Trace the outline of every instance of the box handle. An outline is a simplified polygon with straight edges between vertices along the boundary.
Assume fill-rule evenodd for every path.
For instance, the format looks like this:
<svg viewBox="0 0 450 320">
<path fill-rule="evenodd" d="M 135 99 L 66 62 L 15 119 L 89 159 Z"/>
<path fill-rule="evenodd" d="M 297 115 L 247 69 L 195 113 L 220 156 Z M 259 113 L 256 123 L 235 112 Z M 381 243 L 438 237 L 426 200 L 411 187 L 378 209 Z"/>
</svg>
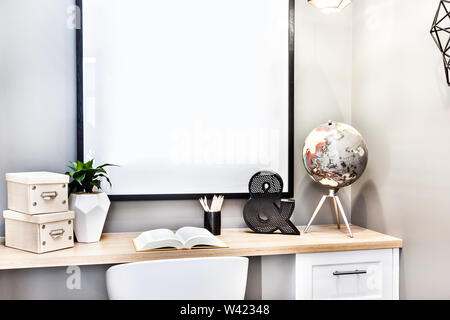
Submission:
<svg viewBox="0 0 450 320">
<path fill-rule="evenodd" d="M 367 270 L 355 270 L 353 271 L 337 271 L 333 272 L 333 275 L 337 276 L 342 275 L 349 275 L 362 274 L 366 274 L 367 272 Z"/>
<path fill-rule="evenodd" d="M 56 198 L 58 194 L 56 191 L 51 191 L 53 192 L 43 192 L 41 193 L 41 197 L 45 200 L 50 200 Z"/>
<path fill-rule="evenodd" d="M 49 235 L 54 239 L 62 237 L 65 232 L 65 230 L 63 229 L 56 229 L 51 231 L 50 230 Z"/>
</svg>

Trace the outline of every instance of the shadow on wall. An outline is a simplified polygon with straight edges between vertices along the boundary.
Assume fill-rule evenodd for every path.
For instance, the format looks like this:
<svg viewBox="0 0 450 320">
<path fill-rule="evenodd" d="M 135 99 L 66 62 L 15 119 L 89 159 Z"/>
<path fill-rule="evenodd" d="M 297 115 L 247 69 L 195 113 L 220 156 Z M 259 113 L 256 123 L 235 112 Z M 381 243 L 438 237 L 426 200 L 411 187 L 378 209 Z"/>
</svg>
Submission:
<svg viewBox="0 0 450 320">
<path fill-rule="evenodd" d="M 311 217 L 322 196 L 328 193 L 328 188 L 321 186 L 307 175 L 303 163 L 303 146 L 306 138 L 314 128 L 331 120 L 347 123 L 350 123 L 350 110 L 347 106 L 346 97 L 343 97 L 341 91 L 345 91 L 345 85 L 341 88 L 334 88 L 331 83 L 340 82 L 330 80 L 330 75 L 326 73 L 326 68 L 312 60 L 308 66 L 302 66 L 297 72 L 304 76 L 297 80 L 295 118 L 295 122 L 297 126 L 295 134 L 295 145 L 294 164 L 295 162 L 294 179 L 296 185 L 294 189 L 294 195 L 296 202 L 296 207 L 294 215 L 294 221 L 296 225 L 306 225 Z M 331 201 L 326 201 L 314 224 L 331 224 L 335 223 L 334 207 L 332 206 Z M 346 211 L 346 215 L 350 219 L 351 214 L 350 207 L 350 188 L 341 191 L 340 198 Z M 325 210 L 329 211 L 329 214 L 321 212 Z M 320 93 L 318 88 L 321 88 Z"/>
<path fill-rule="evenodd" d="M 295 105 L 295 152 L 294 159 L 295 167 L 294 174 L 296 207 L 293 220 L 298 225 L 306 225 L 311 217 L 322 196 L 329 191 L 315 182 L 307 175 L 302 162 L 302 151 L 305 138 L 317 126 L 330 120 L 350 123 L 351 117 L 351 56 L 352 52 L 351 47 L 352 39 L 351 24 L 352 14 L 351 10 L 347 10 L 338 15 L 324 15 L 305 1 L 297 2 L 296 11 L 297 16 L 296 20 Z M 314 224 L 331 224 L 335 223 L 334 209 L 330 201 L 326 201 Z M 350 190 L 342 190 L 340 195 L 348 217 L 350 214 Z"/>
<path fill-rule="evenodd" d="M 296 60 L 295 64 L 296 84 L 295 95 L 296 107 L 295 114 L 298 133 L 303 133 L 302 140 L 316 126 L 329 120 L 349 122 L 351 110 L 351 81 L 352 31 L 352 10 L 347 10 L 338 15 L 325 15 L 305 1 L 296 3 Z"/>
<path fill-rule="evenodd" d="M 384 214 L 380 197 L 377 188 L 375 184 L 372 180 L 367 180 L 359 190 L 357 195 L 354 198 L 352 206 L 352 223 L 362 227 L 367 227 L 369 223 L 372 228 L 382 233 L 385 228 L 385 223 Z M 376 217 L 376 218 L 369 221 L 370 217 Z M 367 205 L 369 202 L 370 206 Z"/>
<path fill-rule="evenodd" d="M 450 108 L 450 92 L 449 87 L 443 86 L 441 82 L 446 80 L 440 80 L 444 77 L 441 75 L 445 72 L 444 69 L 443 62 L 438 60 L 436 63 L 435 71 L 436 73 L 436 77 L 434 78 L 436 83 L 434 87 L 435 87 L 438 92 L 438 96 L 442 102 L 441 107 L 442 105 L 447 112 Z"/>
<path fill-rule="evenodd" d="M 297 105 L 295 112 L 295 117 L 299 120 L 295 122 L 302 128 L 296 133 L 303 133 L 303 137 L 297 137 L 302 139 L 298 145 L 303 147 L 303 142 L 307 135 L 317 126 L 330 120 L 349 123 L 351 118 L 350 109 L 348 106 L 350 94 L 346 95 L 346 85 L 338 86 L 332 84 L 339 82 L 345 77 L 333 74 L 329 75 L 330 71 L 326 67 L 314 61 L 310 61 L 308 66 L 303 66 L 295 71 L 304 76 L 297 80 L 296 96 L 295 100 Z"/>
</svg>

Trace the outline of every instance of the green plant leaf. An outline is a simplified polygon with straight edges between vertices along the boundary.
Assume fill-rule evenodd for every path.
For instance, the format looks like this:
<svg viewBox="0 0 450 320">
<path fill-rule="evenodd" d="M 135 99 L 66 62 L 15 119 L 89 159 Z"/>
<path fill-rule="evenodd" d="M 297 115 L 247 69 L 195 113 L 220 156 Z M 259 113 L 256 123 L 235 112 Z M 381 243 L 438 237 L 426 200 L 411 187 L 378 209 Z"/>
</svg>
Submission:
<svg viewBox="0 0 450 320">
<path fill-rule="evenodd" d="M 74 177 L 75 180 L 81 184 L 84 179 L 85 179 L 86 175 L 85 172 L 84 174 L 80 175 L 82 176 Z"/>
<path fill-rule="evenodd" d="M 93 186 L 97 187 L 97 189 L 101 190 L 101 181 L 99 180 L 93 180 L 92 183 Z"/>
<path fill-rule="evenodd" d="M 96 171 L 107 174 L 106 170 L 101 167 L 99 167 L 95 169 Z"/>
<path fill-rule="evenodd" d="M 72 170 L 76 170 L 77 166 L 77 163 L 72 161 L 68 162 L 72 165 L 67 167 L 71 168 Z"/>
<path fill-rule="evenodd" d="M 104 178 L 112 187 L 112 184 L 106 172 L 105 167 L 114 166 L 119 167 L 116 165 L 107 163 L 102 165 L 95 168 L 93 167 L 94 159 L 84 163 L 80 161 L 74 162 L 68 162 L 72 165 L 68 167 L 72 170 L 65 173 L 70 176 L 72 180 L 69 184 L 69 193 L 77 192 L 78 193 L 82 192 L 89 193 L 93 192 L 95 188 L 101 191 L 101 183 Z"/>
<path fill-rule="evenodd" d="M 84 163 L 80 161 L 77 161 L 77 165 L 75 169 L 78 171 L 83 169 L 84 167 Z"/>
<path fill-rule="evenodd" d="M 93 165 L 94 159 L 91 160 L 84 164 L 84 169 L 92 169 L 93 167 Z"/>
<path fill-rule="evenodd" d="M 111 188 L 112 186 L 112 184 L 108 176 L 107 176 L 103 174 L 99 174 L 94 177 L 98 178 L 96 177 L 102 177 L 106 179 L 110 186 Z"/>
<path fill-rule="evenodd" d="M 120 166 L 113 164 L 112 164 L 106 163 L 108 164 L 104 164 L 96 168 L 102 168 L 110 166 L 111 167 L 120 167 Z"/>
</svg>

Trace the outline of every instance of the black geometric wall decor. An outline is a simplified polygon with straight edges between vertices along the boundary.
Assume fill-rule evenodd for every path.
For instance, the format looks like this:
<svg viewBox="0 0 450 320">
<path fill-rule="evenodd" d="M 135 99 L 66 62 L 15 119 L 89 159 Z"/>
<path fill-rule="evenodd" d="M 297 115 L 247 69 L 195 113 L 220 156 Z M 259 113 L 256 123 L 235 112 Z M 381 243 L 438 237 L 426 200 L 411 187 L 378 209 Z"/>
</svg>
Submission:
<svg viewBox="0 0 450 320">
<path fill-rule="evenodd" d="M 283 234 L 291 234 L 298 235 L 301 233 L 290 220 L 295 207 L 295 200 L 290 200 L 280 199 L 283 188 L 283 181 L 280 175 L 274 172 L 268 171 L 262 171 L 253 175 L 249 183 L 250 198 L 247 202 L 244 208 L 244 220 L 250 229 L 258 233 L 272 233 L 278 230 Z"/>
<path fill-rule="evenodd" d="M 450 87 L 450 0 L 440 0 L 438 8 L 434 18 L 432 27 L 430 32 L 433 38 L 442 54 L 446 76 L 447 82 Z"/>
</svg>

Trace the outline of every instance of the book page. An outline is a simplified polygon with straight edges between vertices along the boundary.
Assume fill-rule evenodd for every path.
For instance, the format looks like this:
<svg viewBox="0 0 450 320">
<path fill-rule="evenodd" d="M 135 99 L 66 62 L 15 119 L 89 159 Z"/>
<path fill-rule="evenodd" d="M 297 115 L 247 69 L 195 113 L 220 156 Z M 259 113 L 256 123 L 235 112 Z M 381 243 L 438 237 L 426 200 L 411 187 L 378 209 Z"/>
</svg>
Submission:
<svg viewBox="0 0 450 320">
<path fill-rule="evenodd" d="M 171 230 L 167 229 L 154 229 L 156 230 L 147 231 L 140 234 L 137 238 L 133 239 L 133 241 L 137 251 L 142 251 L 160 248 L 171 247 L 178 249 L 184 247 L 182 242 L 177 235 L 174 234 Z"/>
<path fill-rule="evenodd" d="M 195 246 L 199 246 L 201 245 L 205 246 L 224 247 L 228 247 L 224 242 L 220 240 L 207 230 L 203 228 L 191 227 L 184 227 L 177 230 L 176 234 L 180 239 L 183 243 L 185 248 L 191 248 Z"/>
<path fill-rule="evenodd" d="M 188 227 L 183 227 L 179 229 L 176 231 L 176 235 L 184 242 L 188 241 L 190 238 L 199 236 L 208 237 L 215 237 L 209 231 L 203 228 L 194 227 L 186 226 Z"/>
</svg>

